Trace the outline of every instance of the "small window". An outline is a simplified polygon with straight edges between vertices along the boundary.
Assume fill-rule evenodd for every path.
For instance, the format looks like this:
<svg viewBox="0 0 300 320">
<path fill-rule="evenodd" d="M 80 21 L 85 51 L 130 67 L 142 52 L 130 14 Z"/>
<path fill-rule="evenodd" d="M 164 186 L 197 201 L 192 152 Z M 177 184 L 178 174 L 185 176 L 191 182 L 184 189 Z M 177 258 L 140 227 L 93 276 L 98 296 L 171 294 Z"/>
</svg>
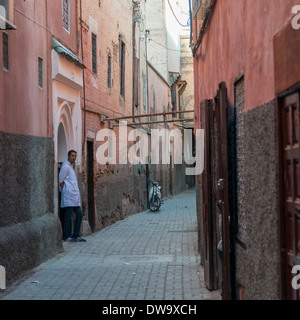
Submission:
<svg viewBox="0 0 300 320">
<path fill-rule="evenodd" d="M 97 74 L 97 37 L 96 35 L 92 33 L 92 70 L 94 74 Z"/>
<path fill-rule="evenodd" d="M 43 58 L 39 57 L 38 58 L 38 76 L 39 86 L 42 90 L 44 88 L 43 85 Z"/>
<path fill-rule="evenodd" d="M 125 44 L 121 39 L 119 43 L 120 47 L 120 95 L 125 96 Z"/>
<path fill-rule="evenodd" d="M 9 41 L 8 34 L 3 32 L 3 69 L 7 71 L 9 71 Z"/>
<path fill-rule="evenodd" d="M 62 0 L 62 10 L 63 22 L 63 26 L 66 31 L 70 32 L 70 0 Z"/>
<path fill-rule="evenodd" d="M 107 77 L 107 87 L 110 88 L 111 88 L 112 84 L 111 71 L 111 56 L 109 53 L 108 58 L 108 62 Z"/>
</svg>

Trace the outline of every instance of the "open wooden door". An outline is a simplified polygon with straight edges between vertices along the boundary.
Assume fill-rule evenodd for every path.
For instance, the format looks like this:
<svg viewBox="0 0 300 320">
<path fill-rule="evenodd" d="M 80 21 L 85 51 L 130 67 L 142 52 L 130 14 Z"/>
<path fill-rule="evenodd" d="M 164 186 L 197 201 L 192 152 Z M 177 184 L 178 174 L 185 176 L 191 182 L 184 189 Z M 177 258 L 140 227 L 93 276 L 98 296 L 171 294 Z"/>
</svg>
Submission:
<svg viewBox="0 0 300 320">
<path fill-rule="evenodd" d="M 223 300 L 231 300 L 232 296 L 231 281 L 231 259 L 230 226 L 230 217 L 228 187 L 228 158 L 227 123 L 227 91 L 225 83 L 221 83 L 215 100 L 215 111 L 217 131 L 216 156 L 216 163 L 217 183 L 216 198 L 217 206 L 220 211 L 222 218 L 222 238 L 223 254 L 222 265 L 223 287 Z"/>
<path fill-rule="evenodd" d="M 207 100 L 201 102 L 200 107 L 200 117 L 201 129 L 203 129 L 205 133 L 204 158 L 204 170 L 202 176 L 203 210 L 203 251 L 204 273 L 204 279 L 206 287 L 210 290 L 216 289 L 215 284 L 216 283 L 215 279 L 214 258 L 213 254 L 214 250 L 214 243 L 213 238 L 214 234 L 213 211 L 213 187 L 212 170 L 213 162 L 211 149 L 212 147 L 212 142 L 211 117 L 212 102 Z"/>
</svg>

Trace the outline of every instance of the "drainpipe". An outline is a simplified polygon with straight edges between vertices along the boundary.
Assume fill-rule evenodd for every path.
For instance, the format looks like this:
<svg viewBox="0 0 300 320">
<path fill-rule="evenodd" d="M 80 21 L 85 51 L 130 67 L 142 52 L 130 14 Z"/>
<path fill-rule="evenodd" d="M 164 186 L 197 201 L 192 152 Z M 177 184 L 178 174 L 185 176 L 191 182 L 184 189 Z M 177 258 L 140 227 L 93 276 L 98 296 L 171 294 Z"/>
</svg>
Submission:
<svg viewBox="0 0 300 320">
<path fill-rule="evenodd" d="M 84 118 L 84 124 L 83 133 L 82 152 L 82 157 L 83 165 L 85 162 L 85 149 L 86 131 L 86 99 L 85 80 L 85 71 L 83 68 L 83 100 Z M 83 36 L 82 17 L 82 0 L 80 0 L 80 28 L 81 46 L 81 57 L 82 61 L 84 61 L 84 57 L 83 40 Z"/>
<path fill-rule="evenodd" d="M 133 12 L 132 10 L 133 17 L 132 28 L 133 46 L 133 56 L 132 61 L 133 65 L 132 70 L 132 89 L 133 87 L 132 94 L 132 115 L 134 115 L 134 111 L 135 95 L 135 87 L 134 89 L 135 83 L 135 73 L 136 65 L 135 61 L 136 57 L 136 23 L 135 12 L 135 8 L 137 5 L 133 0 Z"/>
<path fill-rule="evenodd" d="M 146 101 L 147 113 L 150 114 L 149 99 L 149 86 L 148 59 L 148 48 L 147 44 L 148 40 L 148 36 L 150 33 L 151 32 L 147 29 L 145 32 L 145 49 L 146 69 L 146 86 L 147 84 L 146 91 Z M 149 158 L 148 156 L 148 161 L 146 167 L 146 182 L 147 202 L 147 209 L 149 209 L 149 182 L 148 182 L 150 174 L 150 167 Z M 149 125 L 148 129 L 150 130 L 150 126 L 152 125 Z M 149 122 L 151 119 L 151 117 L 149 117 Z"/>
<path fill-rule="evenodd" d="M 46 52 L 47 66 L 47 134 L 50 135 L 50 98 L 49 91 L 50 83 L 49 79 L 50 79 L 49 75 L 50 71 L 49 54 L 48 47 Z M 48 31 L 48 0 L 45 1 L 46 13 L 46 28 Z M 51 55 L 51 45 L 50 47 L 50 57 Z M 48 32 L 47 34 L 47 42 L 48 40 Z M 50 41 L 51 43 L 51 40 Z"/>
<path fill-rule="evenodd" d="M 191 0 L 189 0 L 189 7 L 190 23 L 190 43 L 189 45 L 191 49 L 192 46 L 192 15 L 191 4 Z"/>
<path fill-rule="evenodd" d="M 146 90 L 147 89 L 146 93 L 147 101 L 146 100 L 147 111 L 148 115 L 150 113 L 149 98 L 149 88 L 148 81 L 149 83 L 148 74 L 149 74 L 148 69 L 149 71 L 148 62 L 148 37 L 150 33 L 151 32 L 147 29 L 145 32 L 145 52 L 146 58 L 145 56 L 146 62 L 146 72 L 147 86 Z M 149 119 L 150 121 L 150 118 Z"/>
</svg>

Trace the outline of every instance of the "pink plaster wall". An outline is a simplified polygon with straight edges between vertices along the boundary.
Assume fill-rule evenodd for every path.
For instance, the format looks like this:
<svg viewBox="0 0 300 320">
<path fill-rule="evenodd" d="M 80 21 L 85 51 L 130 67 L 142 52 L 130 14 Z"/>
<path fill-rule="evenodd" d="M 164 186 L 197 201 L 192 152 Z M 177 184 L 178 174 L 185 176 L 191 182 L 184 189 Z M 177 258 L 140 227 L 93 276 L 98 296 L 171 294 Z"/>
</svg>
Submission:
<svg viewBox="0 0 300 320">
<path fill-rule="evenodd" d="M 17 30 L 7 32 L 9 36 L 9 54 L 10 68 L 9 72 L 4 71 L 2 65 L 3 57 L 2 38 L 3 32 L 0 30 L 0 131 L 11 133 L 44 137 L 53 137 L 52 122 L 53 117 L 52 104 L 51 69 L 51 36 L 54 35 L 64 43 L 76 51 L 76 2 L 71 0 L 71 33 L 67 32 L 63 29 L 62 22 L 62 0 L 31 1 L 15 0 L 15 18 L 14 23 L 17 27 Z M 38 82 L 38 56 L 42 57 L 44 61 L 44 88 L 40 90 Z"/>
<path fill-rule="evenodd" d="M 214 98 L 220 82 L 226 81 L 230 103 L 234 104 L 234 79 L 243 72 L 245 81 L 245 112 L 251 109 L 264 104 L 275 98 L 273 39 L 283 26 L 291 22 L 293 6 L 300 3 L 296 0 L 218 0 L 209 27 L 206 32 L 201 45 L 197 50 L 194 61 L 195 87 L 195 95 L 196 103 L 199 104 L 201 100 Z"/>
</svg>

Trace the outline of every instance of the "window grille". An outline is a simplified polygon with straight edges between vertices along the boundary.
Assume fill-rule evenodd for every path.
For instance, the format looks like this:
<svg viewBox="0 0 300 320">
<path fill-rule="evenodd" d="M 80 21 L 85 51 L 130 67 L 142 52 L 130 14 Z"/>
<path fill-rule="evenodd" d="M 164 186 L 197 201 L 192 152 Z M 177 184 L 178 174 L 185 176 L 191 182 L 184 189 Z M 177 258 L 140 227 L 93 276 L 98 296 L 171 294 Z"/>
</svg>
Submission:
<svg viewBox="0 0 300 320">
<path fill-rule="evenodd" d="M 195 20 L 204 20 L 205 16 L 207 13 L 213 1 L 211 0 L 194 0 L 193 9 L 193 16 Z"/>
<path fill-rule="evenodd" d="M 108 63 L 107 78 L 107 87 L 110 88 L 111 88 L 112 84 L 111 73 L 111 56 L 109 53 L 108 58 Z"/>
<path fill-rule="evenodd" d="M 94 34 L 92 34 L 92 70 L 94 74 L 97 74 L 97 36 Z"/>
<path fill-rule="evenodd" d="M 68 0 L 62 0 L 62 6 L 63 22 L 63 26 L 65 30 L 70 31 L 70 1 Z"/>
<path fill-rule="evenodd" d="M 43 88 L 43 58 L 39 57 L 38 58 L 38 76 L 39 86 L 42 90 Z"/>
<path fill-rule="evenodd" d="M 125 94 L 125 44 L 121 39 L 120 41 L 120 93 L 123 97 Z"/>
<path fill-rule="evenodd" d="M 3 33 L 3 69 L 7 71 L 9 71 L 9 41 L 8 34 L 4 32 Z"/>
</svg>

